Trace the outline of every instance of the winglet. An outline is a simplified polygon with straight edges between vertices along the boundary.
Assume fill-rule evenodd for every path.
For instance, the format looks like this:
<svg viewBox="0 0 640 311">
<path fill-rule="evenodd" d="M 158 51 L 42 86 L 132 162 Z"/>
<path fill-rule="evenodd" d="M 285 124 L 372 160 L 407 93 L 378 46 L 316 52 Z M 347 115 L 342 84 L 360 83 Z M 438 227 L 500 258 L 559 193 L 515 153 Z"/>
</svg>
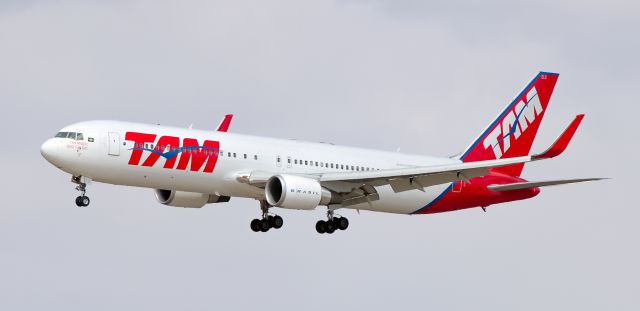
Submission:
<svg viewBox="0 0 640 311">
<path fill-rule="evenodd" d="M 532 156 L 532 160 L 549 159 L 557 156 L 563 153 L 566 148 L 571 140 L 581 122 L 584 117 L 584 114 L 579 114 L 575 118 L 569 125 L 565 130 L 547 150 L 540 154 L 534 155 Z"/>
<path fill-rule="evenodd" d="M 233 114 L 227 114 L 223 120 L 222 120 L 217 129 L 217 131 L 222 132 L 227 132 L 229 128 L 231 121 L 233 117 Z"/>
</svg>

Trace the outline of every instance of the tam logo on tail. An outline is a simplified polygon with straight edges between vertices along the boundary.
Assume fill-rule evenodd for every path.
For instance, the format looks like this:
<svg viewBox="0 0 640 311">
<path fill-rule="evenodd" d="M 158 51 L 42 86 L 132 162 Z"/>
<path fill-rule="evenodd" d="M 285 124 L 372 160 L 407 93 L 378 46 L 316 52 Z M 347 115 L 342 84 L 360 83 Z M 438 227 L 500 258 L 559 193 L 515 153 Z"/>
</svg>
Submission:
<svg viewBox="0 0 640 311">
<path fill-rule="evenodd" d="M 489 125 L 466 150 L 460 158 L 464 162 L 470 162 L 524 156 L 528 155 L 547 108 L 552 93 L 558 78 L 558 74 L 545 72 L 541 72 L 519 93 Z M 518 164 L 492 169 L 514 176 L 520 176 L 524 164 Z"/>
<path fill-rule="evenodd" d="M 505 152 L 511 147 L 511 136 L 516 140 L 520 137 L 521 133 L 525 131 L 530 124 L 534 122 L 537 116 L 541 115 L 544 109 L 540 102 L 536 88 L 532 87 L 525 97 L 516 104 L 514 109 L 508 112 L 503 119 L 501 124 L 495 127 L 493 131 L 484 139 L 483 144 L 485 148 L 493 150 L 496 159 L 500 159 Z"/>
</svg>

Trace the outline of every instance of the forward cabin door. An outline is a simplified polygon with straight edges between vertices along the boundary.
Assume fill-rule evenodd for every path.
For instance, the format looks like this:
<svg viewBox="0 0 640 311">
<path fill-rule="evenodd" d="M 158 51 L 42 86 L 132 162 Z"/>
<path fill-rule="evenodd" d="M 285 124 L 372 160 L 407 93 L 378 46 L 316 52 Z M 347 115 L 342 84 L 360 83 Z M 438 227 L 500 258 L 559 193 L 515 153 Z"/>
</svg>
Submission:
<svg viewBox="0 0 640 311">
<path fill-rule="evenodd" d="M 111 155 L 115 156 L 119 156 L 120 154 L 120 138 L 118 133 L 116 132 L 110 132 L 108 133 L 109 139 L 108 154 Z"/>
</svg>

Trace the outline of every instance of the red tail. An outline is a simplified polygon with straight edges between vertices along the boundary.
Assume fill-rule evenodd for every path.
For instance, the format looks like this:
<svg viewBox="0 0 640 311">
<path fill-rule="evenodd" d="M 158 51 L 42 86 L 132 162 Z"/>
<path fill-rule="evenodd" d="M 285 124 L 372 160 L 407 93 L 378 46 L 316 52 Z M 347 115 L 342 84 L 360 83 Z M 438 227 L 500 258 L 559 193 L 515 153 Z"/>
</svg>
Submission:
<svg viewBox="0 0 640 311">
<path fill-rule="evenodd" d="M 540 72 L 464 152 L 460 158 L 463 162 L 467 162 L 524 156 L 529 154 L 531 148 L 541 122 L 547 109 L 550 98 L 559 75 L 556 73 Z M 497 171 L 514 176 L 520 176 L 524 163 L 495 169 Z"/>
</svg>

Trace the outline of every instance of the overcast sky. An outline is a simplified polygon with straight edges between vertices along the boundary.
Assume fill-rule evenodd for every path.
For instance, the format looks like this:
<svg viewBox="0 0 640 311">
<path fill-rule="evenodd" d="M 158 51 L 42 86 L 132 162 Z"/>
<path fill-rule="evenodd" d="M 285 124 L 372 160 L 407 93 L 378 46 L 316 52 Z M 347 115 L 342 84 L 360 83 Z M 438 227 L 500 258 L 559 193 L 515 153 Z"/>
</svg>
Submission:
<svg viewBox="0 0 640 311">
<path fill-rule="evenodd" d="M 637 190 L 639 138 L 637 93 L 640 67 L 640 6 L 630 1 L 403 1 L 35 1 L 0 1 L 0 99 L 3 140 L 0 218 L 0 310 L 232 310 L 237 309 L 352 310 L 639 310 L 640 263 Z M 75 189 L 68 176 L 41 158 L 38 146 L 65 125 L 82 120 L 112 119 L 214 129 L 224 114 L 235 113 L 232 132 L 310 140 L 429 155 L 450 155 L 461 151 L 515 95 L 540 70 L 561 73 L 534 150 L 543 150 L 578 112 L 587 115 L 570 148 L 559 158 L 527 165 L 523 177 L 530 179 L 613 177 L 610 181 L 546 188 L 535 199 L 490 207 L 486 214 L 478 208 L 436 215 L 410 216 L 344 211 L 352 223 L 348 231 L 318 236 L 313 225 L 325 212 L 278 211 L 285 221 L 283 229 L 262 234 L 251 233 L 248 222 L 259 215 L 257 201 L 241 199 L 197 210 L 166 207 L 156 202 L 151 190 L 100 184 L 90 185 L 91 207 L 75 208 Z"/>
</svg>

